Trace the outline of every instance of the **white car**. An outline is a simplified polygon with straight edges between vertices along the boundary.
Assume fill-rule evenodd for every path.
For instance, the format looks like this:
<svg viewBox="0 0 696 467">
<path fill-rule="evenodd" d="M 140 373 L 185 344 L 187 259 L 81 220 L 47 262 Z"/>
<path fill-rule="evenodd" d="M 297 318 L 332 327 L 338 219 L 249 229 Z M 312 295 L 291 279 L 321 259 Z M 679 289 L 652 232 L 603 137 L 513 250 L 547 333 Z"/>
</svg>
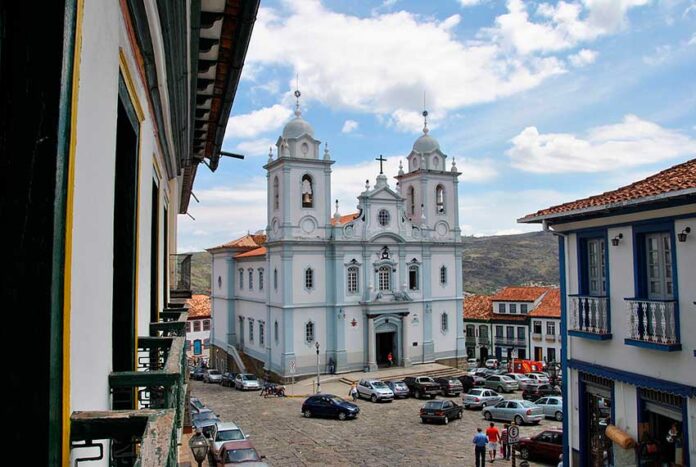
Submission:
<svg viewBox="0 0 696 467">
<path fill-rule="evenodd" d="M 384 401 L 393 401 L 394 397 L 394 393 L 383 381 L 374 379 L 372 380 L 360 380 L 357 385 L 358 395 L 360 397 L 369 399 L 373 402 Z"/>
<path fill-rule="evenodd" d="M 236 375 L 234 380 L 235 388 L 239 390 L 260 390 L 261 388 L 258 378 L 254 374 L 242 373 Z"/>
<path fill-rule="evenodd" d="M 543 373 L 539 373 L 533 372 L 535 373 L 526 373 L 525 376 L 535 381 L 539 384 L 548 384 L 550 383 L 549 379 L 547 375 Z"/>
<path fill-rule="evenodd" d="M 222 380 L 222 375 L 218 370 L 212 369 L 207 369 L 202 380 L 206 383 L 211 383 L 220 384 Z"/>
<path fill-rule="evenodd" d="M 508 373 L 504 375 L 517 381 L 519 386 L 519 390 L 524 390 L 529 389 L 534 386 L 538 386 L 539 383 L 532 379 L 521 373 Z"/>
<path fill-rule="evenodd" d="M 214 457 L 218 455 L 220 449 L 224 443 L 229 441 L 246 440 L 247 437 L 243 431 L 234 423 L 224 422 L 218 422 L 213 430 L 211 442 L 211 449 Z"/>
<path fill-rule="evenodd" d="M 553 418 L 558 421 L 563 421 L 563 413 L 562 404 L 563 398 L 559 396 L 550 396 L 546 397 L 543 397 L 533 402 L 540 407 L 541 407 L 544 413 L 545 417 Z"/>
<path fill-rule="evenodd" d="M 485 363 L 485 367 L 491 369 L 499 367 L 500 365 L 499 361 L 496 359 L 487 359 Z"/>
<path fill-rule="evenodd" d="M 478 364 L 477 361 L 478 363 L 477 359 L 473 358 L 471 358 L 467 360 L 468 367 L 469 369 L 476 368 Z"/>
</svg>

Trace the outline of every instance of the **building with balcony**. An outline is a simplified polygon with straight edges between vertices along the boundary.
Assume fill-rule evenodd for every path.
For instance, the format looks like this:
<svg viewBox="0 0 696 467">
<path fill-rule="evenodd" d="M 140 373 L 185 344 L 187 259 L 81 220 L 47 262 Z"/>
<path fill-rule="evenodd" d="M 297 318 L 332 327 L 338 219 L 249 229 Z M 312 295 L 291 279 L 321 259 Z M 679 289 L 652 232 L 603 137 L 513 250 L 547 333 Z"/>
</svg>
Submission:
<svg viewBox="0 0 696 467">
<path fill-rule="evenodd" d="M 504 287 L 490 298 L 492 307 L 491 322 L 493 333 L 493 345 L 495 357 L 499 360 L 529 359 L 529 312 L 538 306 L 549 289 L 548 287 Z"/>
<path fill-rule="evenodd" d="M 197 169 L 217 166 L 224 132 L 237 87 L 259 1 L 210 0 L 196 1 L 125 0 L 117 1 L 58 0 L 44 3 L 8 2 L 0 3 L 0 153 L 2 157 L 0 210 L 8 247 L 4 268 L 13 272 L 2 280 L 3 303 L 22 312 L 5 315 L 7 327 L 32 326 L 29 339 L 25 333 L 17 344 L 26 367 L 19 364 L 4 388 L 13 399 L 5 413 L 13 426 L 7 442 L 32 448 L 30 462 L 39 465 L 105 465 L 176 466 L 186 407 L 185 329 L 188 313 L 170 289 L 190 296 L 185 269 L 170 270 L 170 256 L 177 254 L 177 217 L 186 213 Z M 20 377 L 19 371 L 30 371 L 31 378 Z"/>
<path fill-rule="evenodd" d="M 572 466 L 600 465 L 650 465 L 640 449 L 623 449 L 607 436 L 606 427 L 611 424 L 638 442 L 654 439 L 660 448 L 651 462 L 672 465 L 692 465 L 696 460 L 696 309 L 696 158 L 626 186 L 595 196 L 548 208 L 520 219 L 523 223 L 540 223 L 558 234 L 561 278 L 561 335 L 563 340 L 564 416 L 565 457 Z M 665 442 L 667 434 L 673 424 L 677 426 L 680 439 L 675 443 Z"/>
<path fill-rule="evenodd" d="M 561 353 L 560 324 L 560 290 L 557 288 L 550 288 L 536 307 L 529 312 L 530 358 L 537 361 L 552 362 L 560 362 Z"/>
<path fill-rule="evenodd" d="M 492 307 L 490 296 L 480 295 L 466 295 L 464 299 L 463 308 L 463 315 L 465 334 L 465 344 L 468 359 L 474 358 L 481 362 L 485 362 L 492 353 L 492 329 L 491 325 Z"/>
<path fill-rule="evenodd" d="M 197 366 L 203 363 L 208 364 L 210 352 L 211 321 L 212 323 L 210 297 L 202 294 L 195 294 L 185 302 L 188 310 L 188 317 L 186 325 L 186 351 L 187 359 L 190 365 Z"/>
</svg>

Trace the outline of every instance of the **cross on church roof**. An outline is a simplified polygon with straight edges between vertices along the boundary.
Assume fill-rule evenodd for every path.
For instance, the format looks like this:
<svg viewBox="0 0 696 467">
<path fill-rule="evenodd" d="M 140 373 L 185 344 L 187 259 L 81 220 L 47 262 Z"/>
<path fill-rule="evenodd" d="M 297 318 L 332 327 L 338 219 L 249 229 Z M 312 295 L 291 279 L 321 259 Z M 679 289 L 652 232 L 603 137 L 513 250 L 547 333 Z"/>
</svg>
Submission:
<svg viewBox="0 0 696 467">
<path fill-rule="evenodd" d="M 383 162 L 387 160 L 382 157 L 384 156 L 380 154 L 380 157 L 375 159 L 376 160 L 380 162 L 380 175 L 384 174 L 383 173 Z"/>
</svg>

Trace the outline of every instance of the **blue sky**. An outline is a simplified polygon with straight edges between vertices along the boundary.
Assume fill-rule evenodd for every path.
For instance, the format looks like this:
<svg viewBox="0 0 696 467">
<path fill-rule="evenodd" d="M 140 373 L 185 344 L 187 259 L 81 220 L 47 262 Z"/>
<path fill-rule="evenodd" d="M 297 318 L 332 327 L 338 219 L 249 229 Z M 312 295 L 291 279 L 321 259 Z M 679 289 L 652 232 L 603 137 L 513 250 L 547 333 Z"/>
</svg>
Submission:
<svg viewBox="0 0 696 467">
<path fill-rule="evenodd" d="M 333 0 L 262 1 L 241 80 L 227 128 L 223 149 L 247 155 L 243 161 L 224 158 L 215 174 L 200 165 L 193 191 L 201 202 L 192 201 L 188 210 L 195 220 L 182 216 L 179 225 L 179 251 L 201 250 L 266 227 L 266 181 L 264 168 L 269 148 L 293 114 L 296 73 L 299 77 L 303 117 L 313 125 L 316 138 L 328 144 L 334 164 L 332 191 L 343 214 L 353 212 L 365 179 L 378 175 L 377 154 L 389 158 L 384 172 L 392 176 L 422 130 L 423 93 L 429 113 L 430 133 L 463 173 L 459 185 L 461 228 L 465 235 L 492 235 L 524 232 L 537 227 L 516 224 L 516 218 L 543 208 L 624 185 L 696 156 L 696 0 L 572 0 L 557 2 L 473 0 L 404 1 Z"/>
</svg>

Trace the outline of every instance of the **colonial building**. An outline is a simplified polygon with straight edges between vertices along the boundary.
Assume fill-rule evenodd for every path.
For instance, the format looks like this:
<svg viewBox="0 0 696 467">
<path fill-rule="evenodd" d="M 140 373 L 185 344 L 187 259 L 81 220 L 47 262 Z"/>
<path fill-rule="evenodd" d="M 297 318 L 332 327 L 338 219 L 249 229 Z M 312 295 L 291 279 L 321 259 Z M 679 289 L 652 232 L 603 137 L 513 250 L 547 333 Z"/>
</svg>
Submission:
<svg viewBox="0 0 696 467">
<path fill-rule="evenodd" d="M 266 236 L 248 236 L 209 250 L 213 256 L 213 308 L 215 352 L 231 360 L 238 350 L 271 372 L 284 377 L 317 372 L 317 354 L 322 372 L 333 362 L 337 371 L 374 370 L 385 363 L 390 352 L 396 364 L 405 366 L 436 361 L 452 362 L 465 357 L 463 329 L 460 317 L 462 306 L 462 249 L 458 209 L 458 170 L 428 131 L 427 123 L 407 157 L 407 167 L 398 171 L 396 186 L 390 186 L 380 167 L 374 186 L 368 180 L 358 197 L 358 213 L 341 216 L 337 209 L 332 217 L 331 168 L 334 162 L 326 146 L 323 151 L 311 125 L 302 117 L 298 100 L 295 117 L 285 126 L 266 165 L 268 199 Z"/>
<path fill-rule="evenodd" d="M 634 183 L 609 192 L 546 209 L 522 218 L 519 222 L 540 224 L 558 234 L 560 255 L 564 393 L 564 445 L 566 462 L 574 466 L 599 465 L 644 465 L 693 465 L 696 458 L 696 286 L 696 158 Z M 637 442 L 652 440 L 658 445 L 657 452 L 649 454 L 642 449 L 622 449 L 606 426 L 613 426 Z M 678 440 L 670 443 L 665 439 L 673 423 L 678 427 Z"/>
<path fill-rule="evenodd" d="M 8 376 L 4 390 L 15 399 L 4 413 L 14 426 L 6 436 L 8 445 L 31 447 L 31 462 L 40 465 L 77 465 L 79 460 L 95 460 L 88 465 L 176 465 L 187 403 L 184 350 L 186 311 L 174 298 L 190 296 L 189 280 L 176 274 L 186 270 L 186 259 L 177 257 L 177 214 L 186 214 L 197 168 L 216 167 L 259 1 L 208 0 L 175 2 L 147 0 L 98 1 L 58 0 L 47 2 L 0 2 L 0 166 L 0 207 L 6 244 L 1 296 L 8 309 L 27 312 L 5 314 L 7 329 L 31 328 L 31 344 L 22 336 L 22 364 L 9 371 L 29 371 L 31 378 Z"/>
<path fill-rule="evenodd" d="M 194 294 L 186 303 L 188 310 L 188 318 L 186 326 L 186 349 L 188 362 L 195 365 L 202 363 L 208 364 L 210 353 L 211 317 L 211 313 L 210 296 L 201 294 Z"/>
<path fill-rule="evenodd" d="M 495 358 L 499 360 L 526 359 L 533 359 L 541 361 L 555 361 L 560 358 L 560 310 L 559 289 L 552 287 L 515 286 L 504 288 L 492 296 L 471 295 L 464 298 L 464 323 L 466 335 L 466 345 L 468 358 L 475 358 L 483 362 L 488 358 Z"/>
</svg>

